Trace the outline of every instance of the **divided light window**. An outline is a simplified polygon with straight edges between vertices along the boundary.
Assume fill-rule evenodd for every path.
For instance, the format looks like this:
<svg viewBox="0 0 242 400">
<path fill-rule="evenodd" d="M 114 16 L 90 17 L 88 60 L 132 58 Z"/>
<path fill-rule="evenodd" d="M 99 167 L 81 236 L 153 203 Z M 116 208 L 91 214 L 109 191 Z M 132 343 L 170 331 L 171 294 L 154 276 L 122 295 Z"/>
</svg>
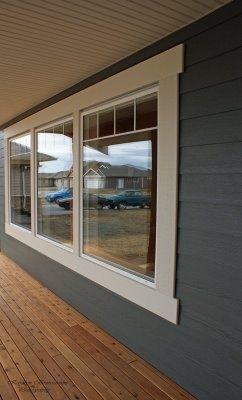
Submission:
<svg viewBox="0 0 242 400">
<path fill-rule="evenodd" d="M 72 247 L 73 243 L 73 218 L 72 214 L 73 204 L 73 121 L 68 121 L 49 126 L 36 132 L 37 152 L 37 232 L 38 234 L 68 247 Z"/>
<path fill-rule="evenodd" d="M 156 217 L 157 177 L 157 91 L 146 95 L 135 96 L 127 101 L 119 102 L 110 106 L 92 111 L 83 114 L 83 227 L 82 250 L 84 255 L 94 258 L 98 261 L 148 279 L 153 280 L 155 276 Z"/>
<path fill-rule="evenodd" d="M 31 230 L 31 134 L 24 134 L 26 135 L 19 136 L 10 140 L 9 145 L 10 143 L 10 197 L 11 219 L 11 223 L 27 229 Z"/>
</svg>

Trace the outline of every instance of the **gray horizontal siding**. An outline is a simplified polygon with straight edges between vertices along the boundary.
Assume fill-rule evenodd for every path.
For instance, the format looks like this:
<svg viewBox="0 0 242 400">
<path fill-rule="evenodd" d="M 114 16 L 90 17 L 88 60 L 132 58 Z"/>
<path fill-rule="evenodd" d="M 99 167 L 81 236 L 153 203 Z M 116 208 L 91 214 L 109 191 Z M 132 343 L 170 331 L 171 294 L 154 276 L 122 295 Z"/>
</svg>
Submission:
<svg viewBox="0 0 242 400">
<path fill-rule="evenodd" d="M 181 121 L 180 128 L 180 147 L 187 146 L 203 145 L 207 144 L 235 142 L 242 141 L 242 132 L 241 128 L 242 124 L 242 109 L 238 109 L 240 110 L 235 110 L 224 113 L 215 114 L 207 116 L 203 116 L 195 119 L 190 119 Z"/>
<path fill-rule="evenodd" d="M 242 240 L 242 234 L 241 230 L 242 224 L 242 217 L 241 206 L 226 205 L 222 204 L 204 203 L 193 203 L 189 202 L 183 204 L 179 214 L 179 227 L 182 228 L 197 229 L 210 232 L 218 233 L 222 233 L 240 237 Z"/>
<path fill-rule="evenodd" d="M 225 295 L 235 301 L 239 300 L 241 297 L 241 275 L 240 266 L 236 265 L 232 266 L 230 262 L 227 264 L 223 259 L 215 260 L 206 256 L 206 254 L 192 254 L 184 249 L 180 249 L 179 258 L 178 256 L 179 267 L 177 271 L 177 278 L 180 284 L 191 287 L 196 287 L 204 292 L 211 293 L 219 299 L 220 297 Z M 204 273 L 204 265 L 206 265 L 206 273 Z M 229 278 L 228 277 L 228 271 L 230 271 Z"/>
<path fill-rule="evenodd" d="M 209 144 L 210 145 L 204 144 L 205 145 L 185 147 L 181 150 L 181 154 L 180 171 L 182 174 L 187 173 L 194 173 L 198 174 L 203 173 L 242 173 L 242 140 L 241 142 Z"/>
<path fill-rule="evenodd" d="M 233 110 L 240 109 L 242 108 L 242 78 L 223 83 L 215 86 L 211 86 L 207 88 L 202 88 L 198 90 L 183 94 L 181 97 L 181 119 L 195 118 L 196 117 L 205 116 L 218 113 L 222 113 Z"/>
<path fill-rule="evenodd" d="M 237 206 L 242 206 L 242 197 L 241 174 L 229 174 L 231 173 L 223 174 L 216 174 L 213 173 L 209 174 L 185 174 L 181 175 L 180 180 L 180 202 L 199 202 L 217 204 L 225 204 Z"/>
<path fill-rule="evenodd" d="M 224 53 L 235 49 L 242 46 L 242 16 L 240 12 L 239 15 L 210 29 L 207 30 L 201 34 L 197 35 L 186 41 L 186 54 L 185 65 L 189 66 L 192 64 L 198 63 L 204 60 L 209 58 L 213 58 L 220 55 Z"/>
<path fill-rule="evenodd" d="M 184 93 L 211 86 L 217 85 L 224 82 L 233 80 L 242 76 L 242 46 L 237 49 L 233 50 L 214 58 L 209 58 L 209 59 L 186 68 L 186 73 L 181 77 L 180 92 Z"/>
<path fill-rule="evenodd" d="M 220 384 L 226 390 L 222 392 L 207 380 L 206 388 L 211 385 L 211 391 L 207 396 L 213 399 L 227 398 L 236 399 L 242 396 L 241 382 L 242 344 L 241 338 L 242 330 L 242 322 L 240 318 L 242 275 L 241 271 L 242 249 L 242 118 L 242 71 L 241 67 L 242 55 L 242 15 L 188 40 L 186 48 L 186 70 L 181 78 L 180 167 L 178 238 L 177 295 L 181 300 L 181 309 L 192 349 L 192 357 L 208 368 L 208 374 L 214 380 L 222 378 L 225 382 Z M 226 391 L 231 389 L 235 392 L 230 393 Z"/>
<path fill-rule="evenodd" d="M 241 374 L 242 352 L 240 308 L 242 245 L 241 247 L 242 205 L 242 80 L 241 66 L 242 56 L 242 21 L 241 8 L 236 0 L 233 13 L 230 4 L 227 19 L 218 11 L 218 21 L 211 27 L 209 23 L 211 15 L 198 24 L 205 26 L 203 32 L 192 27 L 190 38 L 186 27 L 185 56 L 185 72 L 181 78 L 180 162 L 179 173 L 179 204 L 176 295 L 181 301 L 179 326 L 175 326 L 84 278 L 14 240 L 6 235 L 2 235 L 2 249 L 52 290 L 154 365 L 192 393 L 201 400 L 238 400 L 242 399 Z M 2 175 L 3 165 L 0 152 L 0 180 Z"/>
</svg>

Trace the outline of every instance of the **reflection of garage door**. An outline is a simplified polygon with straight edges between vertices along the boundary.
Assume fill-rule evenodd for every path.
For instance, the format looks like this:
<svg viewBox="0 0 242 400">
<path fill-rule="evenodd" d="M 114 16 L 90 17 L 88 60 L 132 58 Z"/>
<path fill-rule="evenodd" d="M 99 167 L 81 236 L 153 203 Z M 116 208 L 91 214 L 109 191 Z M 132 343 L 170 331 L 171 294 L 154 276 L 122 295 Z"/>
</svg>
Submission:
<svg viewBox="0 0 242 400">
<path fill-rule="evenodd" d="M 98 178 L 93 178 L 87 177 L 89 178 L 85 178 L 84 181 L 85 188 L 91 189 L 95 189 L 102 188 L 104 187 L 104 183 L 102 179 Z"/>
</svg>

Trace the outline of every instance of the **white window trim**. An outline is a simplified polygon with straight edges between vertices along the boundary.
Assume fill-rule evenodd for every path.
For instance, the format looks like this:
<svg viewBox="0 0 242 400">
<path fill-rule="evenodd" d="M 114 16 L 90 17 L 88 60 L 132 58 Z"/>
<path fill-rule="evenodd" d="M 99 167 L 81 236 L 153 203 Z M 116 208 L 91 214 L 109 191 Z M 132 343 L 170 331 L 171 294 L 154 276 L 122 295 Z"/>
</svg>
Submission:
<svg viewBox="0 0 242 400">
<path fill-rule="evenodd" d="M 84 116 L 93 114 L 93 113 L 114 108 L 115 109 L 116 105 L 128 103 L 126 102 L 133 100 L 135 106 L 134 108 L 136 112 L 136 103 L 134 100 L 138 99 L 150 94 L 157 94 L 158 105 L 157 106 L 159 109 L 159 87 L 160 86 L 156 85 L 151 88 L 145 90 L 141 90 L 137 91 L 133 94 L 126 97 L 122 95 L 122 99 L 114 100 L 110 102 L 106 102 L 104 106 L 103 103 L 101 106 L 82 111 L 80 114 L 80 151 L 79 160 L 82 159 L 83 151 L 83 144 L 87 142 L 95 140 L 99 140 L 112 137 L 112 138 L 119 137 L 124 135 L 128 137 L 129 134 L 138 134 L 141 132 L 146 132 L 152 130 L 157 130 L 157 142 L 158 144 L 159 120 L 157 122 L 157 126 L 144 129 L 136 130 L 105 136 L 99 137 L 97 128 L 97 138 L 88 140 L 83 140 L 83 120 Z M 83 248 L 83 222 L 81 219 L 80 232 L 80 256 L 86 259 L 112 271 L 117 272 L 122 275 L 143 284 L 153 288 L 157 288 L 156 281 L 156 276 L 157 262 L 155 262 L 155 278 L 153 279 L 146 278 L 145 276 L 141 276 L 132 272 L 117 266 L 113 265 L 107 261 L 96 258 L 90 255 L 84 253 Z M 83 193 L 81 189 L 80 194 L 80 216 L 84 215 L 83 214 L 82 203 L 83 205 Z M 156 244 L 159 237 L 159 224 L 156 217 Z M 82 187 L 82 183 L 84 175 L 80 171 L 80 187 Z M 134 113 L 134 128 L 136 121 L 136 113 Z M 116 117 L 114 114 L 114 125 L 116 122 Z M 158 171 L 157 169 L 157 183 L 158 181 Z M 155 259 L 156 261 L 157 254 L 155 254 Z M 157 158 L 158 156 L 158 148 L 157 150 Z M 157 244 L 156 246 L 156 252 L 157 250 Z M 82 168 L 79 169 L 82 171 Z"/>
<path fill-rule="evenodd" d="M 33 233 L 35 237 L 47 242 L 55 245 L 62 249 L 67 250 L 65 251 L 73 252 L 73 246 L 68 246 L 51 239 L 50 237 L 45 236 L 38 233 L 38 226 L 37 222 L 38 218 L 37 212 L 38 208 L 37 206 L 38 200 L 38 173 L 37 162 L 38 144 L 37 137 L 39 132 L 46 129 L 54 127 L 54 126 L 63 124 L 70 121 L 73 122 L 72 115 L 65 117 L 48 124 L 42 125 L 32 130 L 32 140 L 31 145 L 32 143 L 33 165 L 33 174 L 32 172 L 34 182 L 32 187 L 34 188 L 33 193 L 33 198 L 30 198 L 34 205 L 33 214 L 31 212 L 31 227 L 33 224 Z M 73 161 L 74 164 L 74 158 Z"/>
<path fill-rule="evenodd" d="M 174 323 L 178 323 L 178 311 L 179 301 L 175 297 L 176 244 L 177 220 L 178 142 L 178 112 L 179 90 L 179 75 L 183 70 L 183 45 L 179 45 L 171 49 L 123 71 L 79 92 L 11 126 L 5 130 L 5 217 L 5 232 L 13 237 L 59 263 L 134 303 Z M 73 181 L 74 194 L 73 215 L 79 215 L 80 205 L 80 183 L 79 174 L 81 162 L 80 143 L 80 112 L 122 97 L 128 100 L 128 93 L 134 93 L 139 90 L 151 87 L 155 84 L 159 86 L 159 117 L 158 146 L 157 219 L 162 227 L 157 238 L 156 255 L 156 278 L 155 285 L 141 278 L 142 282 L 120 273 L 101 266 L 86 257 L 80 257 L 80 242 L 79 238 L 80 226 L 79 218 L 73 218 L 73 252 L 36 236 L 36 227 L 35 223 L 36 207 L 34 196 L 36 183 L 34 167 L 34 153 L 32 159 L 31 199 L 32 203 L 32 234 L 24 229 L 10 223 L 9 216 L 9 208 L 8 139 L 25 132 L 32 131 L 32 150 L 35 146 L 34 139 L 34 131 L 40 127 L 58 122 L 69 116 L 73 117 L 74 162 Z"/>
</svg>

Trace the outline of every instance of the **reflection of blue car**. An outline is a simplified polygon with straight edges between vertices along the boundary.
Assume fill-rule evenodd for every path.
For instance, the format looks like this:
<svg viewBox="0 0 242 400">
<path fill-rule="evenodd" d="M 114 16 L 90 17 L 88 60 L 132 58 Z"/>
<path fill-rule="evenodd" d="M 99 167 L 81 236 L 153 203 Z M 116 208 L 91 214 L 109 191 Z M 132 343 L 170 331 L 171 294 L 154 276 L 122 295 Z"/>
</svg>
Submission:
<svg viewBox="0 0 242 400">
<path fill-rule="evenodd" d="M 49 202 L 56 202 L 61 199 L 69 198 L 73 196 L 73 188 L 66 188 L 68 189 L 63 189 L 59 191 L 53 192 L 48 193 L 45 197 L 45 199 Z"/>
<path fill-rule="evenodd" d="M 88 209 L 92 208 L 97 209 L 101 209 L 105 207 L 114 208 L 112 207 L 113 201 L 109 200 L 102 196 L 95 194 L 88 193 L 84 193 L 83 198 L 83 205 L 84 209 Z M 72 196 L 67 198 L 61 199 L 57 202 L 60 207 L 62 207 L 67 210 L 72 210 L 73 208 L 73 200 Z"/>
<path fill-rule="evenodd" d="M 109 198 L 113 203 L 111 207 L 111 208 L 115 208 L 116 205 L 118 209 L 126 208 L 128 206 L 138 206 L 142 208 L 146 206 L 150 207 L 151 203 L 151 196 L 141 191 L 137 190 L 127 190 L 122 192 L 115 195 L 110 196 Z"/>
</svg>

